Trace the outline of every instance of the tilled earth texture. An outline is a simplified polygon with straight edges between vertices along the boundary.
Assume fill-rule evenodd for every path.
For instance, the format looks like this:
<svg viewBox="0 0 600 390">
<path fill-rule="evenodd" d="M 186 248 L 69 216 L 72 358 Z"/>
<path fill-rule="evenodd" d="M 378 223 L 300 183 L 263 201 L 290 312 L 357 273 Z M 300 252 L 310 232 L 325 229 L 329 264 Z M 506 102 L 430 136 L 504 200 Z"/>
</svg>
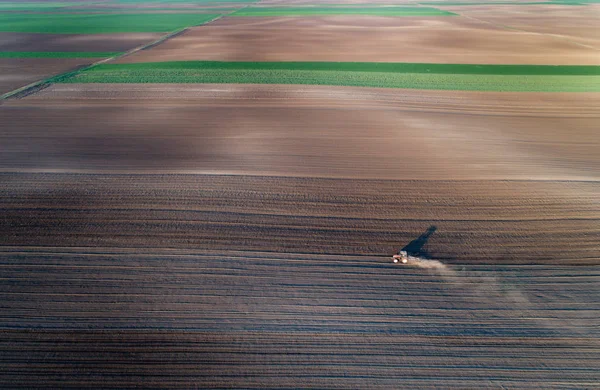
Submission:
<svg viewBox="0 0 600 390">
<path fill-rule="evenodd" d="M 28 15 L 117 15 L 120 22 L 129 13 L 159 21 L 163 13 L 216 14 L 216 19 L 181 31 L 89 34 L 0 32 L 0 89 L 11 97 L 0 100 L 0 388 L 45 388 L 434 389 L 593 389 L 600 383 L 600 95 L 598 91 L 598 5 L 587 1 L 506 2 L 495 4 L 458 1 L 382 2 L 356 13 L 348 7 L 367 7 L 359 1 L 264 1 L 130 0 L 35 2 L 0 2 L 0 10 L 16 31 L 32 24 Z M 338 77 L 336 86 L 294 83 L 307 80 L 290 65 L 285 85 L 259 83 L 252 63 L 235 69 L 244 84 L 202 83 L 202 66 L 182 84 L 170 83 L 192 61 L 210 61 L 232 66 L 231 61 L 380 62 L 438 64 L 471 64 L 450 69 L 472 69 L 458 89 L 447 83 L 447 90 L 351 87 L 352 69 L 340 78 L 334 66 L 318 74 Z M 543 83 L 546 74 L 567 91 L 571 80 L 592 86 L 581 92 L 519 92 L 518 85 L 478 92 L 464 86 L 491 76 L 477 71 L 482 64 L 564 66 L 556 68 L 503 67 L 492 77 L 506 81 L 501 69 L 525 70 L 512 80 Z M 438 8 L 438 15 L 382 16 L 371 8 L 386 5 Z M 175 62 L 142 83 L 120 63 L 142 63 L 148 73 L 160 61 Z M 101 73 L 81 69 L 104 59 L 113 84 L 103 82 Z M 281 16 L 257 16 L 259 7 L 282 7 Z M 119 53 L 107 58 L 76 58 L 67 53 Z M 408 264 L 394 264 L 391 256 L 403 249 L 410 255 Z M 327 16 L 310 15 L 302 6 L 327 7 Z M 12 92 L 38 80 L 36 88 Z"/>
</svg>

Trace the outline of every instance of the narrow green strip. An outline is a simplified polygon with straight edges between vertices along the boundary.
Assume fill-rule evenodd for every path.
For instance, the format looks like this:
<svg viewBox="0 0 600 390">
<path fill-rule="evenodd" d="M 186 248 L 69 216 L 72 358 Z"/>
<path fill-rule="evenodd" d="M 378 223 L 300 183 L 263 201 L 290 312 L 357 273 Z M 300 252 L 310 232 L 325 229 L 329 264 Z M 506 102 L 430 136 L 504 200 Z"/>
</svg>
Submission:
<svg viewBox="0 0 600 390">
<path fill-rule="evenodd" d="M 211 61 L 172 61 L 170 62 L 156 62 L 121 64 L 103 64 L 88 70 L 92 72 L 116 72 L 120 71 L 139 72 L 162 70 L 172 71 L 217 69 L 218 70 L 289 70 L 332 71 L 412 73 L 458 74 L 503 75 L 600 75 L 600 66 L 574 65 L 504 65 L 482 64 L 450 64 L 428 63 L 383 63 L 361 62 L 233 62 Z"/>
<path fill-rule="evenodd" d="M 57 79 L 54 82 L 77 83 L 236 83 L 333 85 L 371 87 L 449 90 L 559 92 L 600 92 L 600 67 L 556 67 L 505 65 L 385 64 L 391 68 L 386 71 L 373 70 L 380 64 L 360 63 L 229 63 L 207 62 L 185 62 L 179 63 L 104 64 Z M 460 67 L 471 72 L 456 73 L 423 71 L 425 66 L 433 66 Z M 519 68 L 526 69 L 522 72 L 504 73 L 492 73 L 495 67 L 497 72 L 503 67 Z M 531 73 L 536 69 L 543 69 L 545 73 Z M 389 70 L 395 65 L 397 70 Z M 321 68 L 314 65 L 321 64 Z M 589 68 L 587 72 L 582 71 Z"/>
<path fill-rule="evenodd" d="M 121 52 L 25 52 L 5 51 L 0 53 L 0 58 L 107 58 L 115 56 L 121 54 Z"/>
</svg>

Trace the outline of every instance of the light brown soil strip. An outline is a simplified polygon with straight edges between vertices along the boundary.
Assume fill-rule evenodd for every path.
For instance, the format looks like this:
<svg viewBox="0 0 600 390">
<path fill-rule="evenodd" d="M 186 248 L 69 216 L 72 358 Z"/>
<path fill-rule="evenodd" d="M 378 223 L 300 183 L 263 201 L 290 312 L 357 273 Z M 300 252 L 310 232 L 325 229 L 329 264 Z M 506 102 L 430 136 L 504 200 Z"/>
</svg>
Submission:
<svg viewBox="0 0 600 390">
<path fill-rule="evenodd" d="M 192 28 L 187 32 L 150 51 L 140 52 L 116 61 L 120 63 L 139 62 L 202 60 L 231 61 L 336 61 L 503 64 L 596 65 L 600 64 L 596 51 L 543 35 L 519 33 L 468 18 L 411 18 L 338 16 L 340 17 L 311 17 L 223 18 L 208 25 Z"/>
</svg>

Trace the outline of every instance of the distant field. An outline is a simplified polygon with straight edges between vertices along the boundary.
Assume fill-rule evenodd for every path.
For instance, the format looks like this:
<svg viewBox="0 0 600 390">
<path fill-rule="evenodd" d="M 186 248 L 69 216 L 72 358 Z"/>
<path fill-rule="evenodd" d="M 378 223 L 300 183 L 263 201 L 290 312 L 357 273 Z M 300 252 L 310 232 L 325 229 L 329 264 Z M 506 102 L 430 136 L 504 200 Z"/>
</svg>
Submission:
<svg viewBox="0 0 600 390">
<path fill-rule="evenodd" d="M 246 8 L 236 12 L 231 16 L 300 16 L 323 15 L 364 15 L 387 16 L 446 16 L 455 15 L 454 13 L 433 8 L 427 7 L 409 7 L 405 6 L 389 7 L 374 7 L 370 6 L 362 7 L 334 7 L 328 6 L 326 7 L 260 7 Z"/>
<path fill-rule="evenodd" d="M 114 1 L 105 4 L 115 3 L 116 4 L 175 4 L 179 3 L 194 4 L 219 3 L 253 3 L 259 0 L 112 0 Z"/>
<path fill-rule="evenodd" d="M 219 16 L 219 14 L 200 14 L 178 13 L 152 14 L 126 14 L 122 15 L 114 14 L 22 14 L 0 14 L 0 32 L 17 32 L 40 33 L 73 34 L 116 33 L 139 32 L 169 32 L 189 26 L 198 25 L 209 21 Z"/>
<path fill-rule="evenodd" d="M 103 64 L 82 72 L 71 74 L 56 81 L 70 83 L 219 83 L 292 84 L 336 85 L 393 88 L 488 91 L 575 92 L 600 92 L 600 66 L 551 66 L 440 64 L 360 63 L 242 62 L 189 61 L 185 62 L 142 63 L 124 64 Z"/>
<path fill-rule="evenodd" d="M 133 6 L 131 7 L 118 7 L 110 8 L 112 7 L 94 8 L 63 8 L 55 10 L 52 10 L 52 14 L 71 14 L 78 13 L 85 14 L 89 13 L 100 14 L 104 13 L 117 14 L 133 14 L 131 13 L 143 14 L 168 11 L 170 12 L 185 11 L 185 13 L 193 12 L 194 13 L 212 13 L 214 14 L 225 13 L 234 11 L 240 7 L 220 8 L 222 7 L 169 7 L 161 8 L 153 7 L 142 8 Z"/>
<path fill-rule="evenodd" d="M 16 2 L 0 2 L 0 11 L 17 11 L 42 10 L 46 10 L 63 7 L 76 5 L 80 5 L 82 3 L 64 2 L 26 2 L 22 1 Z"/>
<path fill-rule="evenodd" d="M 23 52 L 13 51 L 1 52 L 0 50 L 0 58 L 102 58 L 111 57 L 120 54 L 120 52 Z"/>
</svg>

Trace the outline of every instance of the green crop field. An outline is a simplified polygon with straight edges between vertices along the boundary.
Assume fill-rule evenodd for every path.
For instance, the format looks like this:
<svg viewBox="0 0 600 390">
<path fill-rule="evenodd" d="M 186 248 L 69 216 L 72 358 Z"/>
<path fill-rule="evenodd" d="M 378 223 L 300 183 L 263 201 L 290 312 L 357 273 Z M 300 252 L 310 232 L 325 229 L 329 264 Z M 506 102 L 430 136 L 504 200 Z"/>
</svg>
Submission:
<svg viewBox="0 0 600 390">
<path fill-rule="evenodd" d="M 221 14 L 201 14 L 179 13 L 151 14 L 42 14 L 20 14 L 9 13 L 0 15 L 0 32 L 58 33 L 88 34 L 101 33 L 155 32 L 171 32 L 186 27 L 205 23 L 219 16 Z"/>
<path fill-rule="evenodd" d="M 502 65 L 420 64 L 343 63 L 278 63 L 190 61 L 186 62 L 141 63 L 133 64 L 103 64 L 81 72 L 75 72 L 66 76 L 55 78 L 52 82 L 75 83 L 246 83 L 269 84 L 301 84 L 426 89 L 456 90 L 497 91 L 596 92 L 600 92 L 600 66 L 548 66 Z"/>
<path fill-rule="evenodd" d="M 425 63 L 383 63 L 361 62 L 232 62 L 210 61 L 173 61 L 171 62 L 157 62 L 122 64 L 108 64 L 95 68 L 95 71 L 129 71 L 133 70 L 146 72 L 151 71 L 170 71 L 189 70 L 193 71 L 214 70 L 245 70 L 249 71 L 262 70 L 284 70 L 297 71 L 302 70 L 311 71 L 396 73 L 457 74 L 500 75 L 577 75 L 600 76 L 600 66 L 584 65 L 573 66 L 569 65 L 554 66 L 550 65 L 529 65 L 453 64 Z"/>
<path fill-rule="evenodd" d="M 239 16 L 237 17 L 250 16 L 254 17 L 261 16 L 308 16 L 331 15 L 364 15 L 387 16 L 446 16 L 455 15 L 454 13 L 429 7 L 415 7 L 405 6 L 383 7 L 361 6 L 363 7 L 344 7 L 340 6 L 336 7 L 316 7 L 306 6 L 304 7 L 251 7 L 242 9 L 232 14 L 232 16 Z"/>
<path fill-rule="evenodd" d="M 0 58 L 107 58 L 115 56 L 121 54 L 120 52 L 26 52 L 4 51 L 0 51 Z"/>
</svg>

